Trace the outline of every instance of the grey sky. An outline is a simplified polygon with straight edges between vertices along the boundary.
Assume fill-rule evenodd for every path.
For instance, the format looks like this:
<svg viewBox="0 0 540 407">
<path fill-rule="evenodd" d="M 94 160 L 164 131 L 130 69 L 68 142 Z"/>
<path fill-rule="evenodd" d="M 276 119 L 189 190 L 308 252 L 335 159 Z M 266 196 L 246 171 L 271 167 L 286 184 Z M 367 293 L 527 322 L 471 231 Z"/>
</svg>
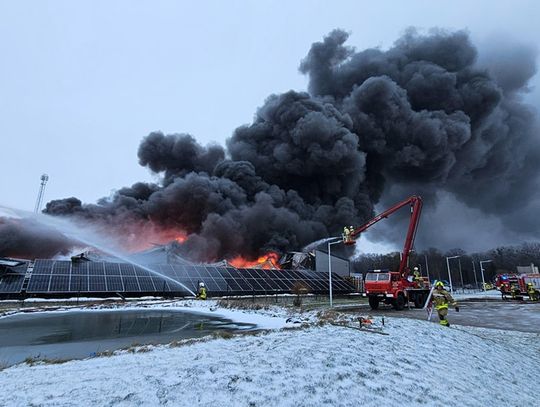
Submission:
<svg viewBox="0 0 540 407">
<path fill-rule="evenodd" d="M 151 178 L 147 170 L 138 165 L 136 153 L 140 140 L 151 131 L 192 133 L 200 142 L 223 142 L 238 125 L 250 122 L 256 109 L 268 95 L 292 89 L 305 90 L 307 79 L 298 72 L 298 65 L 313 43 L 335 28 L 340 27 L 353 33 L 347 43 L 360 49 L 374 46 L 389 47 L 407 27 L 468 29 L 479 48 L 502 35 L 534 46 L 540 37 L 538 1 L 498 1 L 426 1 L 389 2 L 331 1 L 211 1 L 197 2 L 165 1 L 0 1 L 0 150 L 0 204 L 30 210 L 34 207 L 41 173 L 51 175 L 44 200 L 75 196 L 90 203 L 117 188 Z M 540 99 L 537 75 L 528 99 L 538 107 Z"/>
</svg>

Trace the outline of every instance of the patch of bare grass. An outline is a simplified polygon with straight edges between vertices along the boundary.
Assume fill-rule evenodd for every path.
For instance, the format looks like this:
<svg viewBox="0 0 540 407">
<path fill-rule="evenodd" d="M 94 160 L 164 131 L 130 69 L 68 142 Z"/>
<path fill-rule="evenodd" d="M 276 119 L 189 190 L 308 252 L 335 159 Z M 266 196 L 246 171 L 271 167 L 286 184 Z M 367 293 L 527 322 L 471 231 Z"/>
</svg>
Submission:
<svg viewBox="0 0 540 407">
<path fill-rule="evenodd" d="M 234 337 L 234 335 L 232 332 L 224 330 L 217 330 L 212 333 L 212 337 L 218 339 L 230 339 Z"/>
<path fill-rule="evenodd" d="M 270 305 L 266 304 L 261 304 L 261 303 L 238 300 L 221 299 L 216 302 L 219 307 L 231 309 L 252 310 L 268 310 Z"/>
<path fill-rule="evenodd" d="M 73 359 L 53 359 L 34 357 L 28 357 L 22 362 L 30 366 L 33 366 L 41 364 L 63 364 Z"/>
</svg>

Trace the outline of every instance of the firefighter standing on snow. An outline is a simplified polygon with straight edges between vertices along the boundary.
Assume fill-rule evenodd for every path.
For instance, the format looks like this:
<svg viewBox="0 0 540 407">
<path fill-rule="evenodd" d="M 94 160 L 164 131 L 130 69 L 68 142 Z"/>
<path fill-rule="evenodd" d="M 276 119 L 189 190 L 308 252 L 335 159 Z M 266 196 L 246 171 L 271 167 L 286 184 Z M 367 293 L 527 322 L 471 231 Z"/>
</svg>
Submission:
<svg viewBox="0 0 540 407">
<path fill-rule="evenodd" d="M 440 321 L 440 325 L 449 327 L 450 325 L 446 318 L 448 311 L 449 304 L 453 306 L 457 312 L 459 312 L 459 308 L 456 301 L 452 297 L 444 288 L 444 284 L 439 280 L 435 285 L 435 289 L 432 294 L 433 304 L 438 314 Z"/>
<path fill-rule="evenodd" d="M 196 298 L 203 300 L 206 300 L 207 298 L 207 290 L 205 286 L 204 282 L 200 282 L 199 285 L 198 292 L 196 296 Z"/>
</svg>

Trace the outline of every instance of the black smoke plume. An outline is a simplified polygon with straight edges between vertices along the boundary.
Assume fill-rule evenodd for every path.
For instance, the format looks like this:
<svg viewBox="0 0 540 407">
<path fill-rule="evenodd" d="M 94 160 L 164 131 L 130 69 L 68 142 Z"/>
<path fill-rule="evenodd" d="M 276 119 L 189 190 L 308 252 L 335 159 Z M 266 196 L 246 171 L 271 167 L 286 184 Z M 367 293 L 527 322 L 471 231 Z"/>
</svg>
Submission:
<svg viewBox="0 0 540 407">
<path fill-rule="evenodd" d="M 59 232 L 52 228 L 43 225 L 31 219 L 23 218 L 0 217 L 0 256 L 6 256 L 25 259 L 30 258 L 48 258 L 59 254 L 66 255 L 72 250 L 83 245 L 69 239 Z"/>
<path fill-rule="evenodd" d="M 292 91 L 270 96 L 258 110 L 253 123 L 236 129 L 223 148 L 217 145 L 201 146 L 191 135 L 152 133 L 142 141 L 138 154 L 140 163 L 163 177 L 157 184 L 140 183 L 122 189 L 95 204 L 83 204 L 74 197 L 47 203 L 45 213 L 82 219 L 130 235 L 132 225 L 183 231 L 188 237 L 181 247 L 185 254 L 196 260 L 214 260 L 241 255 L 252 259 L 267 250 L 295 250 L 314 240 L 338 234 L 344 225 L 356 225 L 370 218 L 376 204 L 384 205 L 400 200 L 413 193 L 422 194 L 429 206 L 436 207 L 441 196 L 449 196 L 461 205 L 497 219 L 519 234 L 540 229 L 539 217 L 529 218 L 527 214 L 538 213 L 538 193 L 540 147 L 534 123 L 535 114 L 521 99 L 529 80 L 535 73 L 534 52 L 521 48 L 515 65 L 504 58 L 489 58 L 479 64 L 477 52 L 466 32 L 433 31 L 425 35 L 409 30 L 389 50 L 373 49 L 357 51 L 346 45 L 348 34 L 338 29 L 313 45 L 299 68 L 309 76 L 309 93 Z M 453 235 L 447 220 L 425 228 L 418 236 L 421 242 L 437 245 L 438 237 Z"/>
</svg>

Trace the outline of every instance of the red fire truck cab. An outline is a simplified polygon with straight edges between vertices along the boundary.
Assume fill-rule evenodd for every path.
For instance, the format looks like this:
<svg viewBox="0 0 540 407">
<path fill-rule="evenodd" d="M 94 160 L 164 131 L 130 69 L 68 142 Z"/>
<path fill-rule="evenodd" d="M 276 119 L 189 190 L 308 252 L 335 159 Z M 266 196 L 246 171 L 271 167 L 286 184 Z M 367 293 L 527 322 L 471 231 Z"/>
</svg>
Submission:
<svg viewBox="0 0 540 407">
<path fill-rule="evenodd" d="M 387 304 L 391 305 L 397 310 L 402 310 L 409 302 L 414 303 L 415 308 L 421 308 L 424 304 L 429 294 L 429 281 L 424 276 L 423 281 L 423 287 L 419 287 L 415 282 L 411 282 L 408 278 L 403 278 L 399 272 L 375 271 L 366 273 L 365 285 L 366 295 L 368 298 L 371 309 L 377 309 L 381 302 Z"/>
</svg>

